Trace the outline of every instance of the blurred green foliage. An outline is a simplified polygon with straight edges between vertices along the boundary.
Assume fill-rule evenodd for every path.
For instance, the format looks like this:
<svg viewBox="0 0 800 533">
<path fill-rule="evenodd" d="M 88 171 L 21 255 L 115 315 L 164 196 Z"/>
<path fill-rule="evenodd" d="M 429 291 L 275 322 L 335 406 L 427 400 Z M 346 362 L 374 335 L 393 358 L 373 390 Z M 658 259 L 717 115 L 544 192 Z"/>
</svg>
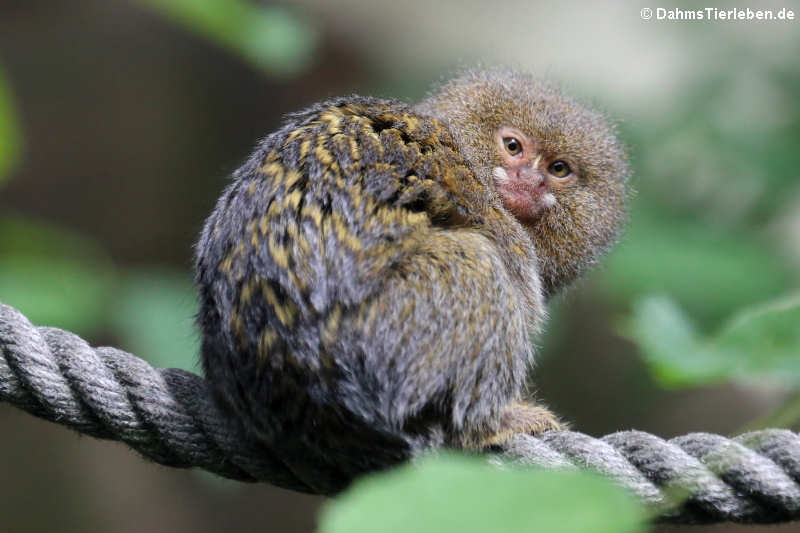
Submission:
<svg viewBox="0 0 800 533">
<path fill-rule="evenodd" d="M 797 191 L 797 170 L 800 166 L 800 104 L 795 96 L 800 88 L 800 75 L 765 64 L 762 57 L 743 56 L 737 70 L 726 67 L 717 72 L 713 71 L 687 84 L 674 99 L 674 106 L 655 123 L 649 121 L 630 124 L 628 129 L 636 148 L 634 155 L 638 173 L 637 186 L 643 199 L 684 218 L 688 216 L 715 226 L 725 228 L 745 227 L 758 228 Z"/>
<path fill-rule="evenodd" d="M 9 176 L 9 172 L 17 161 L 19 149 L 21 144 L 11 94 L 9 88 L 6 84 L 5 78 L 2 70 L 0 68 L 0 185 Z"/>
<path fill-rule="evenodd" d="M 111 289 L 114 283 L 115 271 L 106 255 L 91 241 L 79 235 L 54 226 L 4 214 L 0 220 L 0 301 L 19 308 L 36 324 L 55 325 L 73 330 L 84 335 L 102 331 Z"/>
<path fill-rule="evenodd" d="M 631 204 L 631 221 L 621 243 L 592 278 L 619 313 L 628 315 L 621 329 L 637 346 L 660 384 L 671 389 L 732 380 L 760 380 L 800 389 L 800 298 L 796 263 L 791 263 L 788 238 L 775 232 L 777 213 L 800 208 L 800 100 L 800 73 L 745 55 L 736 66 L 712 69 L 683 86 L 669 110 L 649 120 L 633 121 L 622 129 L 633 154 L 635 196 Z M 431 531 L 639 531 L 646 517 L 643 510 L 619 489 L 589 474 L 498 470 L 474 459 L 446 455 L 361 481 L 325 510 L 320 529 L 328 533 L 371 531 Z M 80 235 L 34 220 L 5 214 L 0 217 L 0 300 L 21 309 L 34 323 L 62 327 L 84 335 L 106 335 L 156 365 L 196 370 L 197 340 L 193 324 L 195 293 L 187 274 L 161 270 L 128 270 L 114 265 L 98 246 Z M 151 8 L 235 54 L 270 76 L 291 78 L 312 65 L 319 37 L 313 26 L 290 8 L 240 0 L 139 0 Z M 18 159 L 21 141 L 10 94 L 0 70 L 0 184 Z M 798 401 L 785 423 L 796 423 L 800 410 Z M 403 87 L 407 92 L 422 93 L 421 87 Z"/>
<path fill-rule="evenodd" d="M 653 292 L 670 294 L 674 298 L 705 326 L 713 326 L 739 307 L 782 294 L 790 286 L 787 265 L 751 231 L 734 232 L 676 215 L 669 216 L 654 205 L 644 207 L 641 202 L 633 208 L 630 226 L 620 245 L 609 257 L 600 271 L 603 287 L 609 298 L 624 303 Z"/>
<path fill-rule="evenodd" d="M 272 76 L 283 77 L 294 75 L 304 71 L 312 63 L 317 42 L 317 35 L 314 29 L 294 12 L 280 6 L 267 6 L 244 0 L 140 0 L 140 1 L 245 59 L 255 67 Z"/>
<path fill-rule="evenodd" d="M 662 123 L 637 124 L 627 131 L 635 153 L 637 191 L 627 235 L 597 277 L 608 296 L 633 310 L 622 328 L 626 336 L 635 342 L 660 384 L 669 387 L 685 387 L 730 380 L 758 380 L 798 387 L 800 383 L 800 318 L 796 296 L 785 296 L 798 287 L 797 265 L 788 259 L 792 250 L 781 248 L 792 241 L 776 233 L 778 214 L 800 207 L 800 183 L 797 178 L 800 159 L 800 106 L 793 96 L 800 91 L 799 75 L 763 65 L 756 58 L 744 57 L 742 68 L 714 74 L 690 87 Z M 746 108 L 738 107 L 745 95 L 752 103 Z"/>
<path fill-rule="evenodd" d="M 115 302 L 110 320 L 113 330 L 120 338 L 125 347 L 137 354 L 144 354 L 149 362 L 158 367 L 176 367 L 195 372 L 198 359 L 198 342 L 193 320 L 196 309 L 196 293 L 189 277 L 169 271 L 150 270 L 125 273 L 114 296 Z"/>
<path fill-rule="evenodd" d="M 195 292 L 188 276 L 169 271 L 120 271 L 96 245 L 86 238 L 58 227 L 24 218 L 5 215 L 0 217 L 0 300 L 23 311 L 34 324 L 62 327 L 87 337 L 107 331 L 118 338 L 122 347 L 140 354 L 157 366 L 195 370 L 197 359 L 197 336 L 192 322 L 196 307 Z"/>
<path fill-rule="evenodd" d="M 668 296 L 648 296 L 635 303 L 632 316 L 621 329 L 640 346 L 642 353 L 662 385 L 669 387 L 683 387 L 732 380 L 769 382 L 796 387 L 800 386 L 800 293 L 738 312 L 715 334 L 706 336 L 699 332 L 695 322 Z"/>
<path fill-rule="evenodd" d="M 619 533 L 643 531 L 646 514 L 627 492 L 606 480 L 586 472 L 542 471 L 495 468 L 482 459 L 445 454 L 362 480 L 326 507 L 321 518 L 320 531 L 324 533 L 356 533 L 391 532 L 482 533 L 496 531 L 523 531 Z"/>
<path fill-rule="evenodd" d="M 34 324 L 62 327 L 84 336 L 92 336 L 106 331 L 118 338 L 123 348 L 141 354 L 156 366 L 195 370 L 197 359 L 197 336 L 192 322 L 196 307 L 195 292 L 189 277 L 169 271 L 120 271 L 98 247 L 84 237 L 57 227 L 23 218 L 5 215 L 0 218 L 0 300 L 23 311 Z"/>
</svg>

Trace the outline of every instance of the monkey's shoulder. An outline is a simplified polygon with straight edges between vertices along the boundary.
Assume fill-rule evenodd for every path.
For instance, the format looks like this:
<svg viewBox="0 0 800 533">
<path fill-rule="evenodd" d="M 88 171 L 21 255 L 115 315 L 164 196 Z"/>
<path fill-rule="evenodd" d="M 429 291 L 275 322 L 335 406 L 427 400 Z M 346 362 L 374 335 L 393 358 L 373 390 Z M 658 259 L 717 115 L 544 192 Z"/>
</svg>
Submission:
<svg viewBox="0 0 800 533">
<path fill-rule="evenodd" d="M 384 276 L 425 241 L 431 229 L 467 225 L 478 202 L 474 201 L 487 195 L 454 144 L 447 127 L 435 120 L 415 113 L 412 107 L 397 102 L 352 96 L 318 105 L 287 117 L 285 125 L 264 140 L 246 164 L 238 170 L 208 221 L 198 248 L 198 270 L 209 272 L 209 280 L 226 279 L 233 288 L 252 279 L 275 280 L 283 300 L 287 297 L 304 307 L 325 308 L 333 302 L 356 302 L 379 287 Z"/>
<path fill-rule="evenodd" d="M 412 107 L 400 102 L 360 97 L 348 97 L 316 105 L 306 110 L 288 116 L 285 125 L 262 142 L 250 162 L 236 173 L 239 187 L 259 188 L 253 181 L 265 181 L 275 193 L 305 190 L 310 186 L 318 190 L 346 189 L 349 193 L 396 207 L 412 205 L 412 210 L 426 211 L 419 194 L 423 188 L 429 204 L 435 211 L 446 195 L 456 202 L 459 192 L 480 187 L 466 161 L 459 152 L 447 127 L 435 119 L 420 115 Z"/>
</svg>

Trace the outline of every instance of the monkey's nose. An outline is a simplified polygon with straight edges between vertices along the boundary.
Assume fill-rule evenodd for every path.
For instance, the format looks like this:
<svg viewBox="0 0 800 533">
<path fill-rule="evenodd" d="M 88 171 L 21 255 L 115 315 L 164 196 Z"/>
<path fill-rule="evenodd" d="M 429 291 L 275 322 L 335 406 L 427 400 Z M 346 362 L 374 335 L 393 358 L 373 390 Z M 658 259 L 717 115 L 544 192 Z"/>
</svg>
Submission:
<svg viewBox="0 0 800 533">
<path fill-rule="evenodd" d="M 543 193 L 547 188 L 547 183 L 546 178 L 542 172 L 534 168 L 529 167 L 521 170 L 520 175 L 521 180 L 526 184 L 527 188 L 534 190 L 541 190 Z"/>
</svg>

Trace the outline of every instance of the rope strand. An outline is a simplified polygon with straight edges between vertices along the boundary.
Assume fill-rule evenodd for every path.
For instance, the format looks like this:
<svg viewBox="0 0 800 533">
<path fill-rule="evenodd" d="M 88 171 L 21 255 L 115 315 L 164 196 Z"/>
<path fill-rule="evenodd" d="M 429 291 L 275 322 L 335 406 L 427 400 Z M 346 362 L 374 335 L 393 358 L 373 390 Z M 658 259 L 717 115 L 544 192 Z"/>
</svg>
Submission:
<svg viewBox="0 0 800 533">
<path fill-rule="evenodd" d="M 247 482 L 260 481 L 299 491 L 314 492 L 298 478 L 270 450 L 244 439 L 216 407 L 204 378 L 179 369 L 156 369 L 129 353 L 110 347 L 93 348 L 77 335 L 55 328 L 35 327 L 18 310 L 0 303 L 0 399 L 39 417 L 98 438 L 122 441 L 145 457 L 166 466 L 204 469 L 224 477 Z M 753 523 L 774 523 L 800 519 L 800 436 L 790 431 L 773 429 L 743 434 L 733 439 L 705 433 L 694 433 L 667 440 L 639 431 L 618 432 L 598 439 L 576 432 L 550 432 L 539 436 L 517 435 L 488 459 L 493 463 L 558 468 L 590 468 L 626 487 L 657 512 L 661 521 L 684 523 L 708 523 L 726 521 Z"/>
</svg>

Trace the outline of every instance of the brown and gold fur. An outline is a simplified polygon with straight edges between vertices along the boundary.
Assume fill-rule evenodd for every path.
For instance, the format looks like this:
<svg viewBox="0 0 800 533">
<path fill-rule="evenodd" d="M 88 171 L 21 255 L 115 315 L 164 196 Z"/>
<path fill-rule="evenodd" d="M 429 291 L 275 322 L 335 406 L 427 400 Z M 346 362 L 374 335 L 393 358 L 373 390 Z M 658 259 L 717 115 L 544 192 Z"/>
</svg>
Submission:
<svg viewBox="0 0 800 533">
<path fill-rule="evenodd" d="M 200 289 L 203 364 L 221 407 L 287 471 L 307 484 L 290 488 L 335 493 L 358 474 L 394 464 L 427 447 L 442 445 L 475 449 L 498 442 L 515 432 L 536 432 L 560 426 L 547 409 L 523 403 L 522 390 L 533 354 L 529 335 L 542 329 L 545 297 L 573 278 L 609 245 L 621 220 L 626 169 L 619 145 L 601 117 L 527 77 L 502 71 L 466 74 L 414 108 L 397 102 L 358 97 L 331 100 L 289 116 L 283 127 L 265 139 L 235 175 L 206 224 L 197 247 L 197 279 Z M 495 157 L 484 143 L 495 127 L 506 123 L 541 136 L 544 144 L 572 152 L 581 163 L 581 181 L 558 196 L 558 204 L 533 225 L 522 224 L 502 206 L 489 175 Z"/>
</svg>

